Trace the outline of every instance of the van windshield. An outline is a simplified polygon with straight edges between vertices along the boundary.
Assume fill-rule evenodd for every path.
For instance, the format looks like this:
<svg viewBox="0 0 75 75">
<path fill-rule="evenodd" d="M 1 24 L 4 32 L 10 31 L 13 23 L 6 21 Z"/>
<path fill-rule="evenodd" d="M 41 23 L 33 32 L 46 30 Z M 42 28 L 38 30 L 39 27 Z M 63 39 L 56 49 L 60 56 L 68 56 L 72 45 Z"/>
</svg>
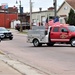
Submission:
<svg viewBox="0 0 75 75">
<path fill-rule="evenodd" d="M 75 32 L 75 26 L 69 26 L 68 28 L 71 32 Z"/>
</svg>

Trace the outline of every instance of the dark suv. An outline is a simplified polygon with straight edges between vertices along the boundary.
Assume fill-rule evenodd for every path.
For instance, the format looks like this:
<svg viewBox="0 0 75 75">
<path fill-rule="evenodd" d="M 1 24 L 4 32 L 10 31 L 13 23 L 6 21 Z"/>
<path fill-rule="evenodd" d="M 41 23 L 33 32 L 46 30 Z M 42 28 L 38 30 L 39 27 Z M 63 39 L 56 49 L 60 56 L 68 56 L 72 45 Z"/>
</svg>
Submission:
<svg viewBox="0 0 75 75">
<path fill-rule="evenodd" d="M 12 32 L 3 27 L 0 27 L 0 31 L 1 39 L 8 38 L 11 40 L 13 39 L 13 35 Z"/>
<path fill-rule="evenodd" d="M 21 25 L 22 25 L 22 30 L 29 29 L 30 29 L 30 24 L 27 22 L 22 22 L 22 24 L 21 24 L 16 24 L 15 29 L 19 31 L 20 31 L 20 29 Z"/>
</svg>

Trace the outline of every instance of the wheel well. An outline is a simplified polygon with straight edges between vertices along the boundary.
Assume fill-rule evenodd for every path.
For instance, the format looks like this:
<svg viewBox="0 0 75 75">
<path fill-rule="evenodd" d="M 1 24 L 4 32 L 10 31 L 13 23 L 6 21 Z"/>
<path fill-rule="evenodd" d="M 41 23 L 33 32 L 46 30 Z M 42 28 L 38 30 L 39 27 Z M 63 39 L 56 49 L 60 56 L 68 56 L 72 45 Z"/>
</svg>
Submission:
<svg viewBox="0 0 75 75">
<path fill-rule="evenodd" d="M 32 42 L 34 42 L 34 40 L 36 40 L 40 41 L 36 38 L 34 38 Z"/>
<path fill-rule="evenodd" d="M 72 39 L 75 39 L 75 37 L 73 37 L 70 39 L 70 43 Z"/>
</svg>

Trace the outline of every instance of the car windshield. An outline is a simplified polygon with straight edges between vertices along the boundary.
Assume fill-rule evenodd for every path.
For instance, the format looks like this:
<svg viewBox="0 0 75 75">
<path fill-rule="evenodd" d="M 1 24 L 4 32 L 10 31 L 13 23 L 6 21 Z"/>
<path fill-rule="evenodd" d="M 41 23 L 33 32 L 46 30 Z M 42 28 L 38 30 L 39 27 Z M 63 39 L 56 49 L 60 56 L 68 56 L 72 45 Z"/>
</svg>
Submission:
<svg viewBox="0 0 75 75">
<path fill-rule="evenodd" d="M 0 28 L 0 31 L 7 31 L 7 29 L 5 28 Z"/>
<path fill-rule="evenodd" d="M 69 26 L 68 28 L 71 32 L 75 32 L 75 26 Z"/>
</svg>

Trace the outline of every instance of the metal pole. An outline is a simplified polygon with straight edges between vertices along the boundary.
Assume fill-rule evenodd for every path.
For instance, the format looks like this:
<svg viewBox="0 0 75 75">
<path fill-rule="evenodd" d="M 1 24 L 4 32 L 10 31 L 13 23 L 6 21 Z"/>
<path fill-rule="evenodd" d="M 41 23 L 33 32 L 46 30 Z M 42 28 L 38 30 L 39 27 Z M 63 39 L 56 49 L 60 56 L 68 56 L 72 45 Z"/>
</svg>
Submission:
<svg viewBox="0 0 75 75">
<path fill-rule="evenodd" d="M 22 24 L 21 13 L 21 0 L 19 0 L 20 6 L 19 5 L 20 11 L 20 23 L 21 21 L 20 28 L 20 32 L 22 32 Z"/>
<path fill-rule="evenodd" d="M 30 1 L 30 28 L 32 28 L 32 4 L 31 0 Z"/>
<path fill-rule="evenodd" d="M 54 7 L 54 17 L 58 16 L 57 15 L 57 0 L 54 0 L 54 5 L 53 3 Z"/>
</svg>

